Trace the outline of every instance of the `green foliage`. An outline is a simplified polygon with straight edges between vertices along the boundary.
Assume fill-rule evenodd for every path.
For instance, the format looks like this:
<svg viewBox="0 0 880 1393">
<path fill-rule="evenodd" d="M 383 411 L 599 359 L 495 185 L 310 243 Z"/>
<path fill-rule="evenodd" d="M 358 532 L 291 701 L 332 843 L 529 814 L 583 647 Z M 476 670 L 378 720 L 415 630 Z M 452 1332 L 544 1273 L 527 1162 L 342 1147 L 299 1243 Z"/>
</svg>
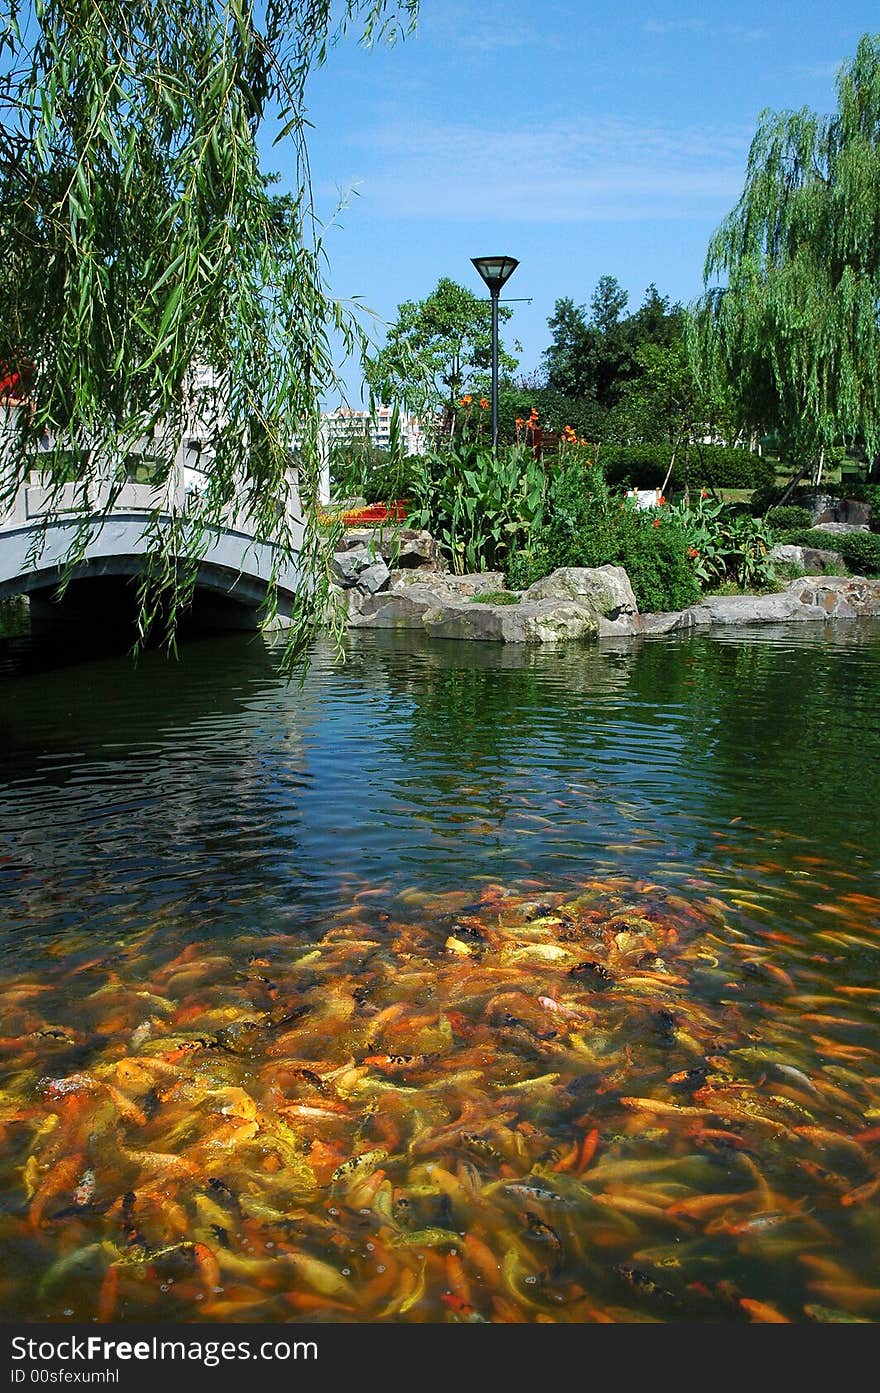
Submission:
<svg viewBox="0 0 880 1393">
<path fill-rule="evenodd" d="M 88 440 L 75 554 L 88 534 L 87 494 L 108 476 L 122 487 L 117 462 L 147 441 L 167 479 L 182 436 L 198 420 L 209 472 L 207 489 L 190 498 L 188 509 L 148 523 L 149 558 L 141 584 L 141 631 L 165 611 L 171 627 L 189 597 L 213 527 L 233 508 L 259 540 L 275 543 L 279 568 L 292 558 L 294 539 L 289 519 L 293 436 L 299 439 L 299 489 L 307 524 L 299 563 L 306 578 L 294 618 L 293 641 L 301 649 L 312 635 L 328 596 L 332 541 L 317 525 L 320 396 L 334 385 L 334 338 L 355 352 L 364 335 L 325 285 L 323 247 L 312 214 L 305 131 L 304 83 L 333 41 L 360 19 L 366 43 L 397 32 L 400 12 L 414 20 L 417 0 L 389 10 L 385 0 L 347 0 L 338 17 L 331 0 L 188 0 L 93 0 L 22 0 L 7 6 L 0 33 L 3 61 L 0 79 L 0 237 L 7 252 L 0 266 L 0 362 L 29 369 L 34 412 L 21 411 L 0 463 L 0 504 L 11 497 L 33 467 L 48 473 L 56 486 L 52 507 L 58 510 L 65 452 Z M 290 147 L 291 191 L 275 198 L 260 164 L 259 148 L 267 115 Z M 47 433 L 56 451 L 41 451 Z"/>
<path fill-rule="evenodd" d="M 530 546 L 510 560 L 507 575 L 510 588 L 521 589 L 562 566 L 595 567 L 607 564 L 621 565 L 627 570 L 640 610 L 650 612 L 685 608 L 699 598 L 699 587 L 687 550 L 687 539 L 679 527 L 665 515 L 639 510 L 611 493 L 600 469 L 583 448 L 566 448 L 548 486 L 544 526 L 534 534 Z"/>
<path fill-rule="evenodd" d="M 425 457 L 415 455 L 409 456 L 403 455 L 396 457 L 390 454 L 381 460 L 377 460 L 364 480 L 361 494 L 367 503 L 386 503 L 409 498 L 418 487 L 426 466 Z"/>
<path fill-rule="evenodd" d="M 773 581 L 773 569 L 766 556 L 774 540 L 767 523 L 746 513 L 701 496 L 690 506 L 680 503 L 670 507 L 670 514 L 685 536 L 688 554 L 701 585 L 713 588 L 731 582 L 745 589 L 761 589 Z"/>
<path fill-rule="evenodd" d="M 725 404 L 697 381 L 683 336 L 666 343 L 645 342 L 635 349 L 633 356 L 637 374 L 623 386 L 620 402 L 612 417 L 611 426 L 616 438 L 630 443 L 666 441 L 680 449 L 683 445 L 694 444 L 707 434 L 717 432 L 731 434 Z"/>
<path fill-rule="evenodd" d="M 480 436 L 461 440 L 448 451 L 430 453 L 424 457 L 426 468 L 414 485 L 414 506 L 409 516 L 410 525 L 428 529 L 439 543 L 456 574 L 496 569 L 505 565 L 508 555 L 524 546 L 532 533 L 540 526 L 543 517 L 545 481 L 543 468 L 529 449 L 521 445 L 499 448 L 496 457 Z"/>
<path fill-rule="evenodd" d="M 875 577 L 880 575 L 880 535 L 870 532 L 830 533 L 807 529 L 783 533 L 776 538 L 781 542 L 838 552 L 842 557 L 849 571 L 854 574 Z"/>
<path fill-rule="evenodd" d="M 486 603 L 500 605 L 511 605 L 520 603 L 521 596 L 508 590 L 498 591 L 478 592 L 470 597 L 471 603 Z"/>
<path fill-rule="evenodd" d="M 332 466 L 333 493 L 336 498 L 363 498 L 366 504 L 387 503 L 410 497 L 424 471 L 424 458 L 416 455 L 406 456 L 397 451 L 380 449 L 370 445 L 356 451 L 343 451 L 337 454 Z"/>
<path fill-rule="evenodd" d="M 566 396 L 547 387 L 528 390 L 508 387 L 499 391 L 499 437 L 511 443 L 517 439 L 516 419 L 527 420 L 533 407 L 538 413 L 538 423 L 543 430 L 558 433 L 567 425 L 571 426 L 578 437 L 592 441 L 606 439 L 609 418 L 607 411 L 591 398 Z"/>
<path fill-rule="evenodd" d="M 789 530 L 810 528 L 813 520 L 809 509 L 795 505 L 772 507 L 766 515 L 766 520 L 774 534 Z"/>
<path fill-rule="evenodd" d="M 705 376 L 733 398 L 740 421 L 750 427 L 775 430 L 794 455 L 806 461 L 822 447 L 860 439 L 873 455 L 880 445 L 880 164 L 880 37 L 865 36 L 837 79 L 838 111 L 823 118 L 808 110 L 763 114 L 751 147 L 744 192 L 710 243 L 705 270 L 706 283 L 716 277 L 722 286 L 708 289 L 694 322 L 693 345 Z"/>
<path fill-rule="evenodd" d="M 763 516 L 776 506 L 784 491 L 783 487 L 779 486 L 774 482 L 765 482 L 754 489 L 750 502 L 750 511 L 756 516 Z"/>
<path fill-rule="evenodd" d="M 613 276 L 605 275 L 600 278 L 588 312 L 585 306 L 576 307 L 571 297 L 557 300 L 553 316 L 548 321 L 553 341 L 544 354 L 548 385 L 553 390 L 569 397 L 590 399 L 606 410 L 618 402 L 625 383 L 640 374 L 635 354 L 646 343 L 668 344 L 682 336 L 682 307 L 659 295 L 655 286 L 649 286 L 642 306 L 634 314 L 623 316 L 629 297 Z"/>
<path fill-rule="evenodd" d="M 620 541 L 615 561 L 627 571 L 640 611 L 649 613 L 682 610 L 700 599 L 700 587 L 688 554 L 688 545 L 685 533 L 671 521 L 664 519 L 657 528 L 653 526 L 654 520 L 626 509 L 627 519 L 621 528 Z"/>
<path fill-rule="evenodd" d="M 688 467 L 685 448 L 677 450 L 669 487 L 673 489 L 684 487 L 686 479 L 691 488 L 755 488 L 772 483 L 774 472 L 772 464 L 764 458 L 741 449 L 717 445 L 691 446 Z M 610 484 L 647 488 L 662 486 L 669 467 L 674 447 L 667 443 L 638 445 L 604 444 L 599 451 L 602 467 Z"/>
<path fill-rule="evenodd" d="M 366 363 L 367 380 L 380 400 L 401 402 L 421 416 L 444 406 L 450 419 L 463 392 L 488 389 L 491 361 L 491 303 L 445 276 L 424 301 L 407 301 L 398 306 L 397 320 L 388 328 L 385 346 Z M 499 363 L 501 371 L 514 372 L 518 361 L 499 345 Z M 503 322 L 511 317 L 511 309 L 501 304 L 498 317 Z"/>
<path fill-rule="evenodd" d="M 8 598 L 0 598 L 0 639 L 21 636 L 29 632 L 30 625 L 30 618 L 27 602 L 23 597 L 15 596 Z"/>
</svg>

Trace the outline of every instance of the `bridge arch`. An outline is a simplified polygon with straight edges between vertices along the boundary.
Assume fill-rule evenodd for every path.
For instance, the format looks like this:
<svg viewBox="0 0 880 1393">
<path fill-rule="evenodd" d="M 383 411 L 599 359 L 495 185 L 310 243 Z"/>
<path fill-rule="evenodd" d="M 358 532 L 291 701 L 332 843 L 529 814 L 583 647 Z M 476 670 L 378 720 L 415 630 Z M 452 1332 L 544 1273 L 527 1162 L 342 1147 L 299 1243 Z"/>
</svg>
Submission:
<svg viewBox="0 0 880 1393">
<path fill-rule="evenodd" d="M 46 622 L 66 606 L 53 607 L 52 597 L 62 576 L 68 574 L 66 611 L 78 614 L 77 593 L 99 581 L 107 594 L 110 581 L 125 582 L 140 574 L 149 545 L 151 521 L 143 511 L 117 511 L 88 520 L 88 537 L 75 563 L 67 569 L 67 559 L 82 524 L 76 517 L 56 519 L 47 524 L 41 518 L 30 519 L 0 530 L 0 598 L 15 594 L 29 594 L 34 618 Z M 259 628 L 277 551 L 272 545 L 256 542 L 250 534 L 232 525 L 211 529 L 197 572 L 196 588 L 202 615 L 211 628 Z M 277 580 L 278 617 L 282 623 L 288 615 L 301 578 L 297 562 L 280 568 Z M 171 516 L 159 514 L 158 525 L 171 525 Z"/>
</svg>

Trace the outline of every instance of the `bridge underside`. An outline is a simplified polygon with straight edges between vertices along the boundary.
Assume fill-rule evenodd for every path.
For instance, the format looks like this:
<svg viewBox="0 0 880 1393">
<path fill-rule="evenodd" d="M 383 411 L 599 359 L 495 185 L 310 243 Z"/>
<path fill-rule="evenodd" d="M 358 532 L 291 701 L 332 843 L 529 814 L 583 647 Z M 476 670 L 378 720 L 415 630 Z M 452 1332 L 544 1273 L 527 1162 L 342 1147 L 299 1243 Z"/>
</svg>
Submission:
<svg viewBox="0 0 880 1393">
<path fill-rule="evenodd" d="M 112 527 L 98 528 L 82 559 L 67 570 L 64 561 L 73 535 L 68 527 L 51 528 L 39 558 L 15 565 L 10 553 L 10 537 L 5 538 L 0 553 L 14 563 L 0 566 L 0 598 L 14 594 L 29 595 L 32 625 L 40 629 L 81 625 L 123 632 L 131 628 L 137 612 L 137 586 L 144 567 L 143 518 L 123 520 L 114 518 Z M 258 629 L 265 624 L 267 584 L 272 564 L 271 548 L 255 545 L 250 538 L 230 531 L 217 534 L 200 562 L 191 604 L 180 618 L 185 626 L 203 630 Z M 282 625 L 289 618 L 299 578 L 296 570 L 287 570 L 278 583 L 277 622 Z M 68 582 L 61 598 L 56 589 L 65 575 Z M 20 550 L 28 540 L 23 528 L 17 539 Z"/>
<path fill-rule="evenodd" d="M 138 613 L 138 570 L 99 573 L 96 568 L 77 569 L 61 596 L 57 595 L 57 577 L 48 586 L 30 583 L 24 591 L 29 597 L 32 629 L 41 632 L 59 629 L 101 629 L 109 636 L 116 635 L 124 639 L 133 633 Z M 202 585 L 200 577 L 189 604 L 180 616 L 181 629 L 202 632 L 217 632 L 258 629 L 266 616 L 262 606 L 265 595 L 244 598 L 220 587 Z M 283 623 L 290 610 L 282 601 L 279 606 L 279 622 Z"/>
</svg>

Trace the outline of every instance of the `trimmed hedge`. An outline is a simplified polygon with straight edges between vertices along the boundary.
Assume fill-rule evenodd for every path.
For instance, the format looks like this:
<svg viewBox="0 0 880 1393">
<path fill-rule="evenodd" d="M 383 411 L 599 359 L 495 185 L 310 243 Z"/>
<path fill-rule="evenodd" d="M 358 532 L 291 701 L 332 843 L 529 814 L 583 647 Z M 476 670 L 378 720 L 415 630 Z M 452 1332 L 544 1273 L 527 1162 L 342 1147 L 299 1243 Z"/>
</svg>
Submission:
<svg viewBox="0 0 880 1393">
<path fill-rule="evenodd" d="M 774 466 L 767 459 L 742 449 L 716 445 L 704 445 L 691 449 L 688 484 L 692 487 L 751 489 L 773 486 L 775 477 Z M 609 484 L 645 488 L 658 487 L 663 484 L 672 456 L 672 446 L 666 443 L 643 445 L 620 445 L 605 443 L 599 449 L 599 460 Z M 670 489 L 684 487 L 685 465 L 684 450 L 678 450 L 669 485 Z"/>
<path fill-rule="evenodd" d="M 867 576 L 880 576 L 880 535 L 868 532 L 830 533 L 813 529 L 797 529 L 776 535 L 778 541 L 797 545 L 836 551 L 842 556 L 847 567 L 853 574 Z"/>
<path fill-rule="evenodd" d="M 794 505 L 772 507 L 766 515 L 766 520 L 775 534 L 783 531 L 811 529 L 813 520 L 813 516 L 809 509 Z"/>
</svg>

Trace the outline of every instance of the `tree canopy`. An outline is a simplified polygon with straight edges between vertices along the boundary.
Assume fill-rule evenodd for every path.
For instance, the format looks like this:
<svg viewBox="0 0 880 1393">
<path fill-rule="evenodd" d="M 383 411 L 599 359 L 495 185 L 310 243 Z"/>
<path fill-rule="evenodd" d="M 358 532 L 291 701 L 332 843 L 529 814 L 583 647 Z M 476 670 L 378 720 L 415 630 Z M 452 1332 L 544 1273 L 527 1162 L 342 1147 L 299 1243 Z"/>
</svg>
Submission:
<svg viewBox="0 0 880 1393">
<path fill-rule="evenodd" d="M 398 306 L 397 320 L 389 327 L 385 345 L 368 364 L 368 377 L 373 391 L 385 401 L 398 400 L 419 413 L 444 408 L 450 412 L 464 392 L 488 390 L 492 343 L 490 302 L 445 276 L 423 301 L 406 301 Z M 517 360 L 499 344 L 499 371 L 510 373 L 517 368 Z M 506 322 L 513 312 L 503 304 L 499 306 L 499 319 Z"/>
<path fill-rule="evenodd" d="M 358 23 L 364 43 L 394 37 L 416 14 L 413 0 L 217 0 L 7 0 L 0 22 L 0 117 L 0 234 L 6 254 L 0 267 L 0 360 L 6 372 L 21 368 L 29 378 L 33 413 L 19 412 L 13 440 L 6 438 L 0 504 L 11 497 L 46 445 L 38 464 L 60 484 L 71 442 L 83 447 L 79 483 L 84 518 L 92 485 L 144 438 L 167 478 L 187 420 L 202 418 L 212 459 L 208 489 L 194 510 L 153 528 L 149 590 L 180 600 L 182 583 L 172 555 L 198 556 L 208 528 L 232 502 L 250 514 L 258 537 L 289 545 L 284 523 L 293 437 L 300 442 L 301 491 L 307 502 L 315 487 L 320 396 L 334 380 L 330 334 L 339 330 L 349 347 L 358 341 L 359 328 L 332 297 L 326 285 L 320 231 L 313 217 L 305 134 L 304 83 L 334 40 Z M 259 160 L 257 137 L 268 118 L 277 119 L 278 137 L 293 147 L 291 191 L 274 198 Z M 308 511 L 304 568 L 318 586 L 326 567 L 313 515 Z M 321 596 L 303 594 L 301 638 L 306 638 Z"/>
<path fill-rule="evenodd" d="M 880 300 L 880 36 L 864 36 L 837 78 L 838 110 L 824 117 L 807 110 L 762 113 L 750 151 L 743 195 L 711 240 L 705 267 L 706 285 L 715 280 L 698 306 L 693 327 L 693 348 L 705 376 L 729 392 L 742 425 L 755 429 L 773 429 L 802 457 L 839 441 L 862 441 L 871 454 L 880 448 L 880 336 L 877 329 Z"/>
<path fill-rule="evenodd" d="M 544 355 L 548 386 L 564 396 L 590 398 L 603 408 L 610 409 L 618 403 L 626 383 L 640 374 L 635 352 L 645 343 L 667 344 L 680 337 L 683 330 L 683 312 L 680 305 L 671 305 L 667 297 L 661 297 L 655 285 L 650 285 L 638 310 L 628 316 L 624 314 L 629 298 L 614 276 L 602 275 L 591 300 L 589 316 L 585 306 L 578 307 L 570 297 L 557 300 L 553 316 L 548 321 L 553 340 Z"/>
</svg>

